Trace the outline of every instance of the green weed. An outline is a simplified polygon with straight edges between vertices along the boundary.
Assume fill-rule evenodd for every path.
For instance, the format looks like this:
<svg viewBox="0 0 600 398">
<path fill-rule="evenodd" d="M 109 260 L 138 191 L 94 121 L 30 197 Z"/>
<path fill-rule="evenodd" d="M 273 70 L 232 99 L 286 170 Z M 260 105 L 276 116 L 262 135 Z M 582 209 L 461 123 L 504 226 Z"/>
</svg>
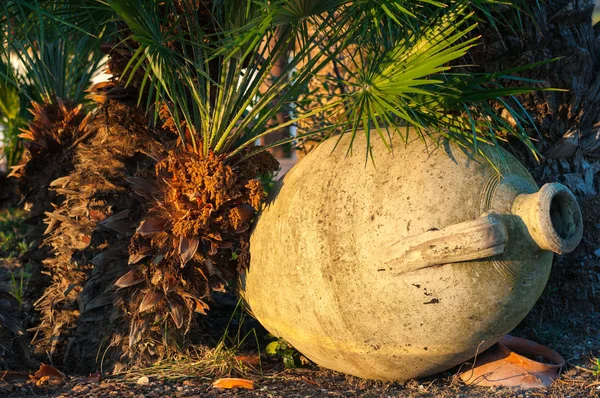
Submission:
<svg viewBox="0 0 600 398">
<path fill-rule="evenodd" d="M 592 371 L 593 369 L 593 375 L 596 376 L 600 375 L 600 358 L 596 358 L 595 361 L 594 363 L 593 361 L 593 366 Z"/>
<path fill-rule="evenodd" d="M 23 299 L 23 295 L 24 277 L 22 272 L 19 279 L 19 281 L 16 280 L 15 275 L 15 274 L 11 272 L 11 279 L 12 283 L 10 293 L 14 296 L 18 303 L 20 309 L 21 307 L 22 309 Z"/>
<path fill-rule="evenodd" d="M 277 338 L 277 340 L 271 342 L 266 346 L 265 353 L 270 356 L 277 356 L 281 357 L 286 368 L 297 368 L 301 367 L 305 364 L 305 360 L 299 352 L 292 346 L 288 342 L 281 338 Z M 268 335 L 272 338 L 276 338 L 274 335 Z"/>
<path fill-rule="evenodd" d="M 24 238 L 25 229 L 23 222 L 25 215 L 24 211 L 17 209 L 7 209 L 0 212 L 0 266 L 4 266 L 10 274 L 10 288 L 9 293 L 14 296 L 18 303 L 20 308 L 22 308 L 25 287 L 31 275 L 28 263 L 25 267 L 19 266 L 18 261 L 14 261 L 28 250 L 28 246 Z"/>
</svg>

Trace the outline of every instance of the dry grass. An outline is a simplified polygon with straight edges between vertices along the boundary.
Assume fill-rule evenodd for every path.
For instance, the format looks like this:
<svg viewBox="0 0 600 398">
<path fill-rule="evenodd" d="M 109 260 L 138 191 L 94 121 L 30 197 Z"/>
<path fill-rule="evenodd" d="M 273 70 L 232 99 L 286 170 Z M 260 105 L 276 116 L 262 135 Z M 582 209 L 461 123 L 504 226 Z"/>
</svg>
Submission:
<svg viewBox="0 0 600 398">
<path fill-rule="evenodd" d="M 216 348 L 196 347 L 187 354 L 180 353 L 173 356 L 166 360 L 162 360 L 150 366 L 131 370 L 111 376 L 111 379 L 115 379 L 125 381 L 135 381 L 144 376 L 154 379 L 169 381 L 179 381 L 192 378 L 208 380 L 221 377 L 229 376 L 233 374 L 242 375 L 247 375 L 249 369 L 236 360 L 236 348 L 227 348 L 224 343 L 220 343 Z"/>
<path fill-rule="evenodd" d="M 174 350 L 166 355 L 164 359 L 156 362 L 149 366 L 136 367 L 123 372 L 111 375 L 109 379 L 124 381 L 135 381 L 144 376 L 156 380 L 162 380 L 172 382 L 179 382 L 190 379 L 210 380 L 223 377 L 263 377 L 263 366 L 260 356 L 260 344 L 257 329 L 253 328 L 248 331 L 246 325 L 249 316 L 242 310 L 242 301 L 238 300 L 237 304 L 234 308 L 230 308 L 231 313 L 218 342 L 213 347 L 203 344 L 191 345 L 184 350 Z M 255 364 L 248 364 L 245 358 L 252 357 L 259 361 Z M 240 354 L 248 351 L 253 351 L 249 356 Z M 231 327 L 236 318 L 237 327 Z"/>
</svg>

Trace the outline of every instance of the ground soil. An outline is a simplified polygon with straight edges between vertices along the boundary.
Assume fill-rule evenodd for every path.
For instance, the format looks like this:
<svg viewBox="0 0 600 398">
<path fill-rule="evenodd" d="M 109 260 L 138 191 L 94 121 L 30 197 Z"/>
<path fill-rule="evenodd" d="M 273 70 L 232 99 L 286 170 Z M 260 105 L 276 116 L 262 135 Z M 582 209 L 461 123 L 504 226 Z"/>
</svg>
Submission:
<svg viewBox="0 0 600 398">
<path fill-rule="evenodd" d="M 596 397 L 600 396 L 600 382 L 588 369 L 571 367 L 549 389 L 524 390 L 509 388 L 491 388 L 467 386 L 456 380 L 451 373 L 446 373 L 433 378 L 403 383 L 390 383 L 362 380 L 322 369 L 301 369 L 273 371 L 263 376 L 247 377 L 254 381 L 255 390 L 237 389 L 225 390 L 212 387 L 212 381 L 207 379 L 189 379 L 176 382 L 150 379 L 148 384 L 141 385 L 133 381 L 126 381 L 111 379 L 90 382 L 80 378 L 71 378 L 61 385 L 52 387 L 37 387 L 30 383 L 0 383 L 0 395 L 8 397 L 30 397 L 34 396 L 51 397 L 236 397 L 324 397 L 332 396 L 355 397 Z"/>
</svg>

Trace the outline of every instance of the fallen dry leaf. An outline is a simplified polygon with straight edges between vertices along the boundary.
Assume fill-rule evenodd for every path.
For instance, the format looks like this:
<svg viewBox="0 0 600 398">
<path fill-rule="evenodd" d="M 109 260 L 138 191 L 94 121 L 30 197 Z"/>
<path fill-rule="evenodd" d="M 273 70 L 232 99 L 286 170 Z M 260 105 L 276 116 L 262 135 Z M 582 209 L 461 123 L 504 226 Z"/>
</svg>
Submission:
<svg viewBox="0 0 600 398">
<path fill-rule="evenodd" d="M 318 383 L 306 377 L 302 376 L 301 379 L 306 382 L 313 385 L 320 387 L 322 386 Z"/>
<path fill-rule="evenodd" d="M 61 372 L 57 369 L 52 366 L 41 363 L 39 370 L 29 379 L 34 382 L 37 387 L 40 387 L 46 385 L 56 385 L 62 383 L 65 379 L 65 374 Z"/>
<path fill-rule="evenodd" d="M 141 376 L 137 381 L 136 383 L 139 385 L 145 385 L 149 384 L 150 381 L 148 377 L 146 376 Z"/>
<path fill-rule="evenodd" d="M 251 356 L 245 355 L 239 355 L 235 356 L 236 361 L 241 362 L 243 365 L 248 366 L 258 366 L 260 362 L 260 360 L 259 356 L 255 355 L 249 355 Z"/>
<path fill-rule="evenodd" d="M 42 376 L 42 377 L 38 379 L 34 382 L 37 387 L 41 387 L 47 384 L 50 384 L 50 380 L 51 380 L 50 376 Z"/>
<path fill-rule="evenodd" d="M 61 381 L 65 379 L 65 374 L 60 371 L 52 366 L 41 363 L 40 367 L 36 373 L 32 377 L 31 375 L 31 380 L 38 381 L 44 378 L 46 380 L 55 379 Z"/>
<path fill-rule="evenodd" d="M 237 378 L 222 378 L 217 380 L 213 383 L 213 387 L 221 389 L 243 388 L 246 389 L 254 389 L 253 381 L 245 379 Z"/>
</svg>

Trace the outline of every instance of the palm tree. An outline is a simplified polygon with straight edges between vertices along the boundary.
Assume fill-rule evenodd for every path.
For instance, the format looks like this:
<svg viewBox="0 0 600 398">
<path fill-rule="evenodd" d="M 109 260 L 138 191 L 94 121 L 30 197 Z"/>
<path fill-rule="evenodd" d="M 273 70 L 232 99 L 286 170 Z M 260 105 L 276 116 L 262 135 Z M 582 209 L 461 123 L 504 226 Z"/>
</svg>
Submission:
<svg viewBox="0 0 600 398">
<path fill-rule="evenodd" d="M 0 78 L 2 82 L 2 114 L 9 137 L 16 141 L 11 147 L 18 150 L 20 144 L 25 149 L 25 162 L 21 164 L 21 156 L 17 156 L 17 152 L 9 159 L 13 168 L 11 176 L 18 177 L 23 198 L 28 214 L 26 222 L 30 227 L 26 236 L 29 248 L 24 259 L 32 267 L 25 298 L 32 302 L 40 298 L 40 293 L 49 283 L 42 262 L 52 261 L 54 257 L 50 252 L 50 246 L 43 242 L 45 214 L 61 203 L 61 199 L 50 186 L 52 181 L 68 174 L 72 171 L 73 150 L 80 136 L 85 120 L 85 90 L 94 74 L 98 72 L 103 55 L 99 50 L 100 43 L 86 35 L 76 32 L 70 32 L 43 14 L 13 2 L 3 4 L 0 18 L 2 22 L 0 60 L 3 66 L 0 70 Z M 47 311 L 42 317 L 53 317 L 53 311 Z M 58 7 L 52 5 L 48 11 L 58 11 Z"/>
<path fill-rule="evenodd" d="M 78 366 L 100 357 L 125 366 L 166 356 L 172 348 L 184 346 L 188 332 L 209 307 L 212 291 L 224 290 L 249 263 L 249 227 L 266 194 L 260 179 L 276 170 L 277 163 L 256 140 L 325 113 L 342 116 L 307 127 L 300 135 L 275 142 L 272 146 L 315 135 L 365 134 L 368 142 L 378 138 L 389 144 L 393 125 L 412 125 L 420 135 L 440 134 L 466 148 L 478 152 L 477 142 L 497 142 L 514 137 L 536 155 L 537 151 L 525 132 L 531 122 L 514 96 L 532 91 L 530 87 L 504 87 L 503 81 L 528 67 L 515 67 L 508 73 L 486 73 L 467 66 L 452 66 L 470 54 L 480 40 L 473 34 L 478 23 L 493 24 L 496 1 L 454 2 L 448 5 L 432 1 L 397 1 L 287 0 L 283 1 L 121 0 L 50 2 L 57 8 L 15 0 L 14 5 L 60 22 L 67 36 L 78 31 L 97 38 L 109 26 L 106 45 L 113 81 L 95 87 L 91 96 L 101 105 L 86 121 L 73 156 L 73 172 L 51 183 L 67 199 L 50 215 L 47 240 L 56 256 L 48 261 L 54 282 L 39 305 L 46 312 L 39 346 L 58 359 L 76 357 Z M 325 66 L 332 64 L 343 71 L 330 82 L 345 88 L 333 97 L 325 91 L 309 89 Z M 288 120 L 275 117 L 300 97 L 311 106 L 305 111 L 297 110 Z M 494 108 L 498 100 L 506 105 L 504 115 Z"/>
</svg>

